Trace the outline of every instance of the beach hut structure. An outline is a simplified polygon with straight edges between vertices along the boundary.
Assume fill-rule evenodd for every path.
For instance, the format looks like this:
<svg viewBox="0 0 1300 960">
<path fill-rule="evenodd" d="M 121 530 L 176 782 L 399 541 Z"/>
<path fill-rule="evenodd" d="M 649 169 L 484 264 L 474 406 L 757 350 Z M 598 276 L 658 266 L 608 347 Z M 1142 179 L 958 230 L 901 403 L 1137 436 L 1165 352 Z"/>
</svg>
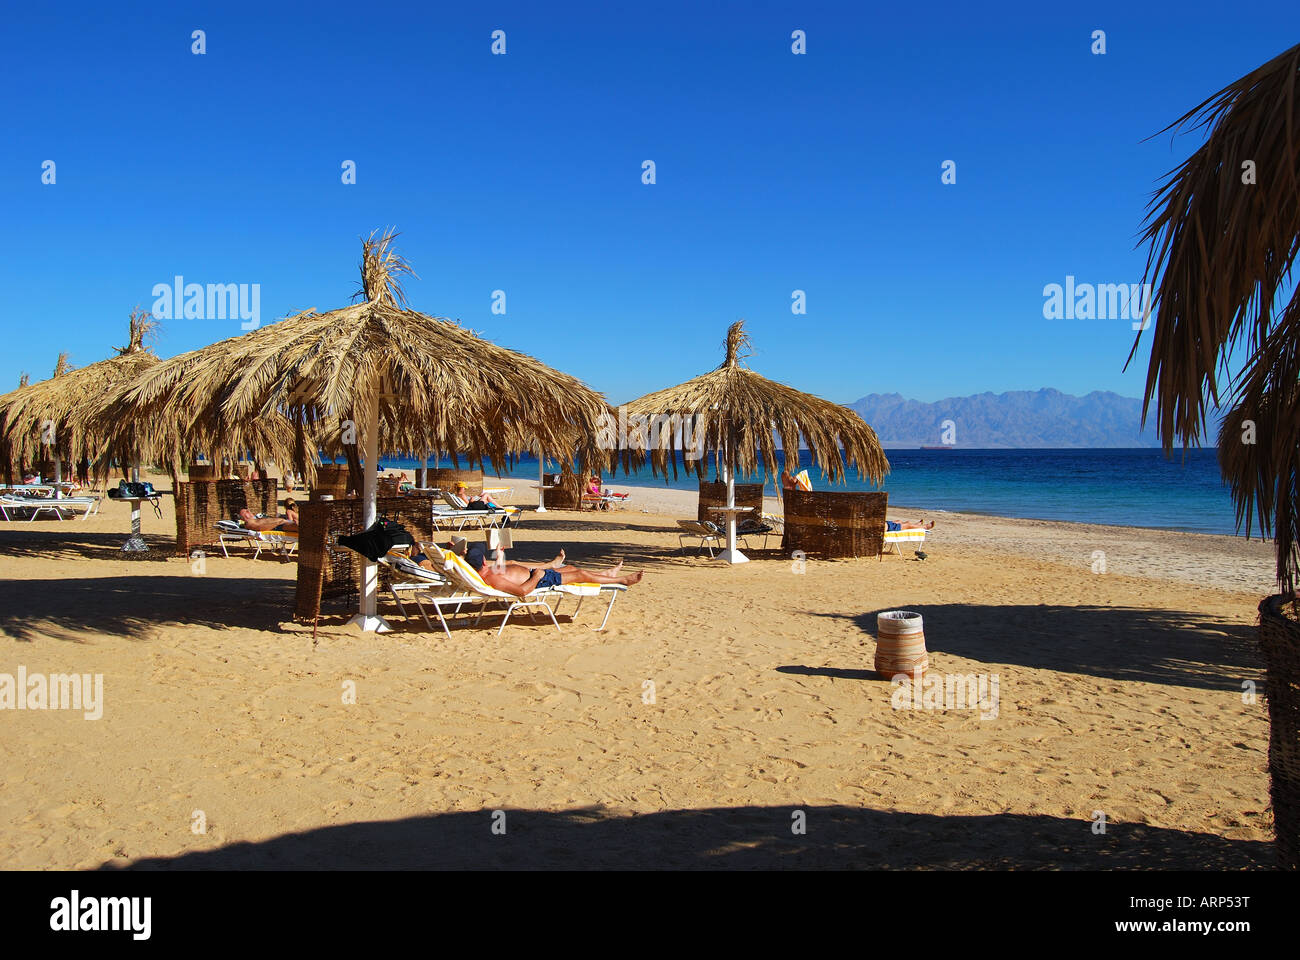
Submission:
<svg viewBox="0 0 1300 960">
<path fill-rule="evenodd" d="M 848 467 L 856 468 L 861 475 L 879 484 L 890 467 L 874 430 L 853 410 L 763 377 L 742 362 L 750 354 L 751 342 L 739 320 L 726 331 L 724 360 L 716 369 L 679 385 L 640 397 L 620 409 L 620 419 L 634 425 L 627 436 L 634 450 L 643 447 L 655 471 L 666 471 L 671 462 L 675 472 L 679 453 L 684 470 L 701 475 L 713 458 L 721 480 L 727 484 L 727 505 L 718 512 L 726 517 L 727 545 L 720 557 L 733 564 L 748 560 L 736 546 L 735 477 L 737 470 L 753 476 L 761 467 L 768 476 L 777 475 L 777 438 L 785 451 L 798 451 L 802 440 L 815 462 L 833 483 L 842 480 Z"/>
<path fill-rule="evenodd" d="M 1144 402 L 1144 420 L 1154 402 L 1156 423 L 1165 450 L 1198 444 L 1207 431 L 1207 413 L 1228 406 L 1217 437 L 1220 467 L 1235 504 L 1238 523 L 1250 535 L 1255 520 L 1263 537 L 1274 537 L 1279 593 L 1260 603 L 1261 643 L 1266 662 L 1270 736 L 1269 762 L 1278 856 L 1282 867 L 1300 869 L 1300 606 L 1295 595 L 1300 581 L 1300 292 L 1292 274 L 1300 244 L 1300 45 L 1296 45 L 1215 93 L 1161 132 L 1207 130 L 1204 143 L 1164 179 L 1150 203 L 1143 239 L 1151 245 L 1145 279 L 1153 284 L 1151 347 Z M 1230 358 L 1243 363 L 1235 373 L 1228 368 Z M 1129 360 L 1136 354 L 1143 334 L 1139 331 Z"/>
<path fill-rule="evenodd" d="M 363 464 L 363 522 L 368 528 L 376 518 L 377 464 L 380 451 L 462 451 L 473 461 L 488 460 L 501 469 L 511 451 L 541 443 L 549 449 L 571 449 L 574 437 L 583 438 L 578 455 L 595 458 L 598 419 L 610 409 L 602 397 L 579 381 L 524 354 L 494 344 L 453 322 L 409 309 L 399 278 L 412 273 L 409 264 L 392 249 L 393 231 L 363 239 L 360 286 L 353 305 L 324 313 L 312 309 L 158 365 L 117 398 L 116 414 L 150 423 L 155 442 L 196 446 L 196 438 L 218 435 L 251 447 L 248 429 L 256 421 L 280 416 L 295 427 L 298 443 L 271 442 L 264 455 L 278 463 L 293 463 L 305 444 L 320 441 L 314 426 L 337 416 L 341 443 L 355 448 Z M 366 630 L 387 629 L 376 613 L 377 565 L 367 562 L 363 571 L 360 612 L 353 620 Z"/>
</svg>

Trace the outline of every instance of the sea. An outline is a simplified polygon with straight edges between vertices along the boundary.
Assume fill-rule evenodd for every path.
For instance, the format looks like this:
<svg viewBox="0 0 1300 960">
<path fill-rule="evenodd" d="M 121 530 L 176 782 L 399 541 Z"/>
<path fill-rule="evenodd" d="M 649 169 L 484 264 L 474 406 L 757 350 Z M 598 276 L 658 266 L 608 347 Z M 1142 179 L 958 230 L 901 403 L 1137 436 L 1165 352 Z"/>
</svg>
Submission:
<svg viewBox="0 0 1300 960">
<path fill-rule="evenodd" d="M 918 515 L 942 511 L 1163 529 L 1218 534 L 1238 534 L 1233 505 L 1219 471 L 1214 449 L 1177 450 L 1170 458 L 1158 449 L 968 449 L 955 447 L 939 450 L 917 449 L 886 450 L 891 470 L 879 488 L 851 474 L 842 485 L 830 485 L 803 450 L 795 473 L 807 467 L 815 489 L 887 490 L 891 507 L 914 508 Z M 664 479 L 646 467 L 631 474 L 606 475 L 604 485 L 613 489 L 648 486 L 696 490 L 697 479 L 682 474 Z M 504 473 L 535 484 L 539 473 L 536 457 L 521 455 Z M 385 458 L 381 466 L 411 471 L 417 465 L 412 459 Z M 548 471 L 559 470 L 555 461 L 548 461 Z M 737 477 L 739 482 L 756 482 L 757 478 Z M 774 485 L 768 480 L 768 495 L 774 495 Z"/>
</svg>

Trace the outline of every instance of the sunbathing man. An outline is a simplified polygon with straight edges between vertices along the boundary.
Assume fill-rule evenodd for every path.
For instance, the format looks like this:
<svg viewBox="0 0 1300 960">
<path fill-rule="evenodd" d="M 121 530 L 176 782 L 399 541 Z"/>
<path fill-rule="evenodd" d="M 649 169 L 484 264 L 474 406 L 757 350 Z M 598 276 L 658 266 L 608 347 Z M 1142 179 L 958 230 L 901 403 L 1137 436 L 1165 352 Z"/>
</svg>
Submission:
<svg viewBox="0 0 1300 960">
<path fill-rule="evenodd" d="M 902 530 L 931 530 L 935 526 L 934 521 L 914 520 L 916 521 L 892 521 L 886 520 L 886 530 L 890 532 Z"/>
<path fill-rule="evenodd" d="M 285 500 L 285 514 L 277 517 L 256 517 L 247 508 L 239 510 L 239 515 L 246 529 L 259 532 L 273 531 L 282 532 L 298 532 L 298 513 L 296 507 L 296 503 L 291 497 Z"/>
<path fill-rule="evenodd" d="M 471 568 L 475 569 L 490 587 L 521 597 L 526 596 L 534 590 L 572 583 L 602 583 L 630 585 L 640 582 L 643 576 L 641 572 L 625 575 L 621 573 L 622 561 L 603 573 L 590 571 L 565 563 L 565 553 L 562 549 L 555 559 L 549 563 L 530 568 L 514 562 L 498 563 L 489 558 L 484 546 L 475 544 L 466 550 L 464 559 Z M 417 553 L 412 559 L 429 569 L 436 569 L 431 561 L 422 553 Z M 448 544 L 448 549 L 456 550 L 454 541 Z"/>
</svg>

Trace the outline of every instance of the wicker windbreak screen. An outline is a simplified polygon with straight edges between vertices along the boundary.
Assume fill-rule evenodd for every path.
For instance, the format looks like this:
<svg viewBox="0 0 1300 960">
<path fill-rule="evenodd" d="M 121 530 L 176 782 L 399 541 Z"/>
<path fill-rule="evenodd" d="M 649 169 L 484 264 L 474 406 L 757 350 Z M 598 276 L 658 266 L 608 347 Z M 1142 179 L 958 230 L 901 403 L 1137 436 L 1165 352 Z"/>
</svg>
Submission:
<svg viewBox="0 0 1300 960">
<path fill-rule="evenodd" d="M 887 492 L 847 492 L 787 490 L 784 496 L 784 534 L 782 548 L 787 554 L 796 550 L 821 558 L 878 557 L 882 553 L 887 503 Z"/>
<path fill-rule="evenodd" d="M 294 615 L 298 621 L 310 622 L 316 619 L 327 602 L 342 609 L 355 608 L 359 600 L 363 558 L 353 550 L 337 545 L 338 536 L 361 532 L 364 503 L 358 499 L 327 501 L 314 501 L 299 504 L 298 575 Z M 400 522 L 416 541 L 433 541 L 432 512 L 434 501 L 426 497 L 384 497 L 377 500 L 377 516 Z M 388 567 L 380 565 L 380 589 L 386 589 Z"/>
<path fill-rule="evenodd" d="M 429 468 L 428 473 L 428 480 L 426 485 L 448 491 L 453 491 L 457 482 L 465 483 L 471 496 L 481 494 L 483 489 L 483 474 L 481 470 L 462 470 L 450 468 Z"/>
<path fill-rule="evenodd" d="M 254 513 L 273 514 L 278 510 L 278 479 L 272 478 L 258 481 L 224 480 L 193 480 L 189 482 L 177 482 L 174 486 L 177 531 L 176 548 L 178 554 L 188 556 L 195 547 L 217 545 L 218 531 L 214 525 L 217 520 L 238 518 L 238 512 L 245 507 Z"/>
<path fill-rule="evenodd" d="M 697 520 L 714 522 L 720 525 L 725 521 L 725 516 L 709 509 L 713 507 L 722 507 L 727 505 L 727 488 L 724 482 L 700 480 Z M 739 507 L 752 506 L 751 512 L 738 518 L 742 521 L 750 516 L 757 520 L 764 509 L 764 484 L 735 484 L 735 505 Z"/>
<path fill-rule="evenodd" d="M 1274 816 L 1278 867 L 1289 870 L 1300 870 L 1300 601 L 1279 595 L 1266 598 L 1259 606 L 1261 647 L 1266 666 L 1266 695 L 1270 720 L 1269 749 L 1270 790 Z"/>
<path fill-rule="evenodd" d="M 548 510 L 579 510 L 581 505 L 582 480 L 578 475 L 571 473 L 543 474 L 543 502 Z"/>
</svg>

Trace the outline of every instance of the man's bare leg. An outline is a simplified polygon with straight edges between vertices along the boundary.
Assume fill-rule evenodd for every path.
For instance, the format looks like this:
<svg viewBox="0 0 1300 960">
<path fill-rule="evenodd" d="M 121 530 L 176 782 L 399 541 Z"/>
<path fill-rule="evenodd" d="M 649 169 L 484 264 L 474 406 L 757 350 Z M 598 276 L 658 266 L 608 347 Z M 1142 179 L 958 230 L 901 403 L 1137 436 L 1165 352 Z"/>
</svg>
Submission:
<svg viewBox="0 0 1300 960">
<path fill-rule="evenodd" d="M 641 572 L 625 575 L 614 575 L 589 571 L 575 567 L 566 567 L 561 573 L 562 583 L 587 582 L 631 585 L 640 582 L 643 576 Z"/>
</svg>

